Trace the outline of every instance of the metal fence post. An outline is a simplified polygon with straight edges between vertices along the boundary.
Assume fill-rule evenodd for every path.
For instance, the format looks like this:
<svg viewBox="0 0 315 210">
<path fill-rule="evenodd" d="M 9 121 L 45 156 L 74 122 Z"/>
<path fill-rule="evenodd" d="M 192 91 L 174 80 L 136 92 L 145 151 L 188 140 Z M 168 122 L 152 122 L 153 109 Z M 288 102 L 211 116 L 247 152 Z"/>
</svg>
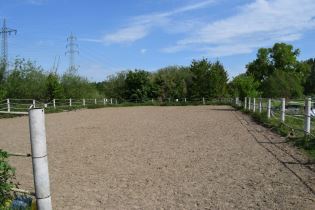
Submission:
<svg viewBox="0 0 315 210">
<path fill-rule="evenodd" d="M 262 111 L 262 98 L 260 96 L 259 101 L 259 113 L 263 112 Z"/>
<path fill-rule="evenodd" d="M 269 97 L 267 105 L 267 118 L 270 119 L 271 115 L 271 100 Z"/>
<path fill-rule="evenodd" d="M 29 110 L 29 120 L 30 136 L 32 155 L 33 172 L 34 176 L 35 194 L 37 202 L 37 208 L 40 210 L 51 210 L 52 208 L 50 190 L 49 175 L 48 164 L 47 147 L 46 142 L 45 119 L 44 109 L 34 109 Z"/>
<path fill-rule="evenodd" d="M 305 135 L 309 135 L 310 134 L 311 126 L 310 128 L 311 124 L 311 98 L 306 98 L 305 101 L 305 112 L 304 116 L 305 114 L 304 125 L 304 129 Z"/>
<path fill-rule="evenodd" d="M 281 122 L 285 122 L 285 98 L 282 98 L 281 101 Z"/>
<path fill-rule="evenodd" d="M 244 108 L 246 111 L 247 107 L 247 97 L 245 97 L 244 100 Z"/>
<path fill-rule="evenodd" d="M 11 111 L 10 100 L 11 99 L 7 99 L 7 112 L 10 112 Z"/>
</svg>

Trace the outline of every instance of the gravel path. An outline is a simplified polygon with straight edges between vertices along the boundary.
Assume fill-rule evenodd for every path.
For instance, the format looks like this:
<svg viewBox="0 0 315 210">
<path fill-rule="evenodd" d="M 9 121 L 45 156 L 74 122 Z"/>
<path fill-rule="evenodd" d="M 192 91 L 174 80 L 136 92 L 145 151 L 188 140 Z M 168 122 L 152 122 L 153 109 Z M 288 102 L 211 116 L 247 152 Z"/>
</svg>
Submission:
<svg viewBox="0 0 315 210">
<path fill-rule="evenodd" d="M 315 209 L 315 166 L 307 163 L 305 155 L 284 143 L 284 139 L 254 123 L 246 116 L 226 106 L 189 106 L 185 107 L 144 107 L 110 108 L 91 110 L 84 110 L 46 115 L 46 123 L 49 157 L 49 165 L 54 209 L 267 209 Z M 30 152 L 27 117 L 16 118 L 0 120 L 0 148 L 13 152 Z M 30 159 L 11 157 L 10 161 L 17 169 L 17 178 L 23 189 L 33 189 L 32 169 Z"/>
</svg>

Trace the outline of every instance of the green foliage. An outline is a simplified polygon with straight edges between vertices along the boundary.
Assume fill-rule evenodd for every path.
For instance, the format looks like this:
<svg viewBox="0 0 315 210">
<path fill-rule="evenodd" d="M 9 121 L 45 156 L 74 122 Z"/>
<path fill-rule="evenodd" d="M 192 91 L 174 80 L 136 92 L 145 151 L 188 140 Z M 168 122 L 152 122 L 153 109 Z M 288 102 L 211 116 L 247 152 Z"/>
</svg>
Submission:
<svg viewBox="0 0 315 210">
<path fill-rule="evenodd" d="M 56 99 L 62 99 L 64 96 L 64 91 L 62 86 L 59 80 L 59 78 L 57 74 L 55 73 L 50 73 L 46 79 L 46 96 L 47 96 L 49 100 Z"/>
<path fill-rule="evenodd" d="M 315 95 L 315 59 L 311 59 L 308 61 L 308 65 L 309 65 L 311 69 L 309 74 L 306 80 L 305 87 L 305 94 L 310 95 Z"/>
<path fill-rule="evenodd" d="M 100 84 L 98 89 L 102 91 L 101 94 L 103 94 L 108 98 L 115 98 L 120 99 L 124 98 L 125 92 L 125 81 L 127 72 L 123 71 L 122 72 L 118 72 L 118 73 L 114 75 L 110 75 L 107 79 L 101 83 Z"/>
<path fill-rule="evenodd" d="M 68 71 L 62 76 L 61 80 L 61 84 L 63 88 L 64 92 L 64 97 L 67 98 L 78 98 L 76 99 L 83 98 L 97 98 L 99 95 L 96 88 L 92 85 L 91 85 L 87 79 L 75 74 L 72 72 Z"/>
<path fill-rule="evenodd" d="M 275 97 L 296 98 L 300 98 L 303 94 L 303 88 L 301 84 L 300 80 L 294 73 L 286 72 L 281 70 L 277 70 L 263 83 L 264 95 L 263 93 L 264 97 Z"/>
<path fill-rule="evenodd" d="M 135 100 L 142 100 L 146 99 L 149 92 L 150 91 L 149 74 L 148 72 L 141 70 L 137 70 L 133 71 L 128 71 L 127 76 L 126 74 L 125 84 L 126 90 L 125 94 L 125 98 Z"/>
<path fill-rule="evenodd" d="M 189 90 L 189 93 L 190 97 L 195 98 L 200 98 L 210 96 L 210 74 L 211 64 L 207 59 L 203 59 L 201 60 L 193 60 L 191 66 L 190 65 L 190 70 L 192 74 L 192 79 L 191 86 Z"/>
<path fill-rule="evenodd" d="M 152 83 L 153 83 L 152 87 L 153 97 L 155 97 L 160 98 L 164 100 L 168 98 L 183 98 L 187 97 L 187 95 L 188 85 L 191 79 L 191 74 L 188 68 L 184 67 L 172 66 L 168 66 L 170 67 L 163 68 L 159 70 L 155 73 L 152 76 Z"/>
<path fill-rule="evenodd" d="M 15 170 L 8 164 L 7 160 L 8 156 L 7 152 L 4 151 L 0 149 L 0 209 L 2 209 L 5 205 L 8 200 L 12 199 L 12 197 L 11 188 L 15 186 L 13 182 L 13 180 L 15 176 Z"/>
<path fill-rule="evenodd" d="M 210 93 L 210 97 L 214 98 L 218 98 L 223 97 L 227 94 L 227 89 L 228 75 L 223 66 L 219 61 L 217 61 L 211 66 L 209 74 L 210 76 L 209 85 Z"/>
<path fill-rule="evenodd" d="M 249 96 L 250 97 L 257 97 L 261 94 L 258 91 L 259 86 L 260 84 L 257 80 L 256 82 L 254 78 L 252 75 L 240 74 L 233 79 L 229 85 L 230 87 L 230 94 L 235 97 L 239 97 L 242 99 Z"/>
<path fill-rule="evenodd" d="M 29 98 L 40 99 L 45 98 L 46 86 L 46 76 L 44 72 L 41 67 L 37 66 L 31 62 L 23 59 L 17 59 L 14 66 L 13 70 L 10 72 L 6 81 L 6 85 L 7 97 L 12 98 Z"/>
</svg>

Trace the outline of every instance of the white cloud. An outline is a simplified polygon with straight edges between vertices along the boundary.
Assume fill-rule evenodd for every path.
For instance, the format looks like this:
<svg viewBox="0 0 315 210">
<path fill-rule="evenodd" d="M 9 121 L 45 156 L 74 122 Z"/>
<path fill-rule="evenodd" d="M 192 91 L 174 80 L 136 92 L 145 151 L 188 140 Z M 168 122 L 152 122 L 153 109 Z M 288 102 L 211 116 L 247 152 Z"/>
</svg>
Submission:
<svg viewBox="0 0 315 210">
<path fill-rule="evenodd" d="M 140 52 L 141 54 L 145 54 L 147 51 L 148 50 L 144 48 L 140 50 Z"/>
<path fill-rule="evenodd" d="M 315 27 L 314 13 L 315 9 L 315 0 L 309 0 L 255 0 L 255 1 L 242 7 L 237 14 L 228 18 L 210 23 L 204 23 L 204 27 L 197 32 L 193 31 L 185 38 L 178 41 L 176 45 L 163 49 L 164 52 L 176 52 L 185 49 L 191 49 L 199 51 L 203 51 L 207 54 L 213 56 L 219 56 L 239 54 L 252 52 L 255 48 L 271 44 L 277 41 L 294 41 L 300 39 L 304 32 Z"/>
<path fill-rule="evenodd" d="M 155 13 L 133 17 L 128 25 L 123 27 L 119 29 L 115 32 L 107 34 L 100 39 L 81 39 L 85 41 L 100 42 L 108 44 L 127 43 L 131 43 L 141 39 L 149 35 L 154 27 L 161 27 L 167 30 L 168 24 L 172 21 L 170 17 L 187 12 L 204 8 L 215 2 L 217 0 L 205 0 L 203 1 L 181 7 L 175 9 L 171 11 L 159 13 Z M 189 22 L 185 22 L 178 27 L 179 32 L 184 30 L 183 24 L 187 25 Z"/>
</svg>

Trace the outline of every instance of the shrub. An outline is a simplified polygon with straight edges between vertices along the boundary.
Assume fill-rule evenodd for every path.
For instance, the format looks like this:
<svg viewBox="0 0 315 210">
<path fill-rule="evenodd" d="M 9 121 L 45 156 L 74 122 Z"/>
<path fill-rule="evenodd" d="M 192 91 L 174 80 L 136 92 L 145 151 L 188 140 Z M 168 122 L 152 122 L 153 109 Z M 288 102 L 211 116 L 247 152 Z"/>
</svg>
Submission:
<svg viewBox="0 0 315 210">
<path fill-rule="evenodd" d="M 12 199 L 13 197 L 12 198 L 11 188 L 15 186 L 13 182 L 13 180 L 15 177 L 15 169 L 11 167 L 7 161 L 8 155 L 8 153 L 0 149 L 0 209 L 4 208 L 6 204 L 7 201 Z"/>
</svg>

